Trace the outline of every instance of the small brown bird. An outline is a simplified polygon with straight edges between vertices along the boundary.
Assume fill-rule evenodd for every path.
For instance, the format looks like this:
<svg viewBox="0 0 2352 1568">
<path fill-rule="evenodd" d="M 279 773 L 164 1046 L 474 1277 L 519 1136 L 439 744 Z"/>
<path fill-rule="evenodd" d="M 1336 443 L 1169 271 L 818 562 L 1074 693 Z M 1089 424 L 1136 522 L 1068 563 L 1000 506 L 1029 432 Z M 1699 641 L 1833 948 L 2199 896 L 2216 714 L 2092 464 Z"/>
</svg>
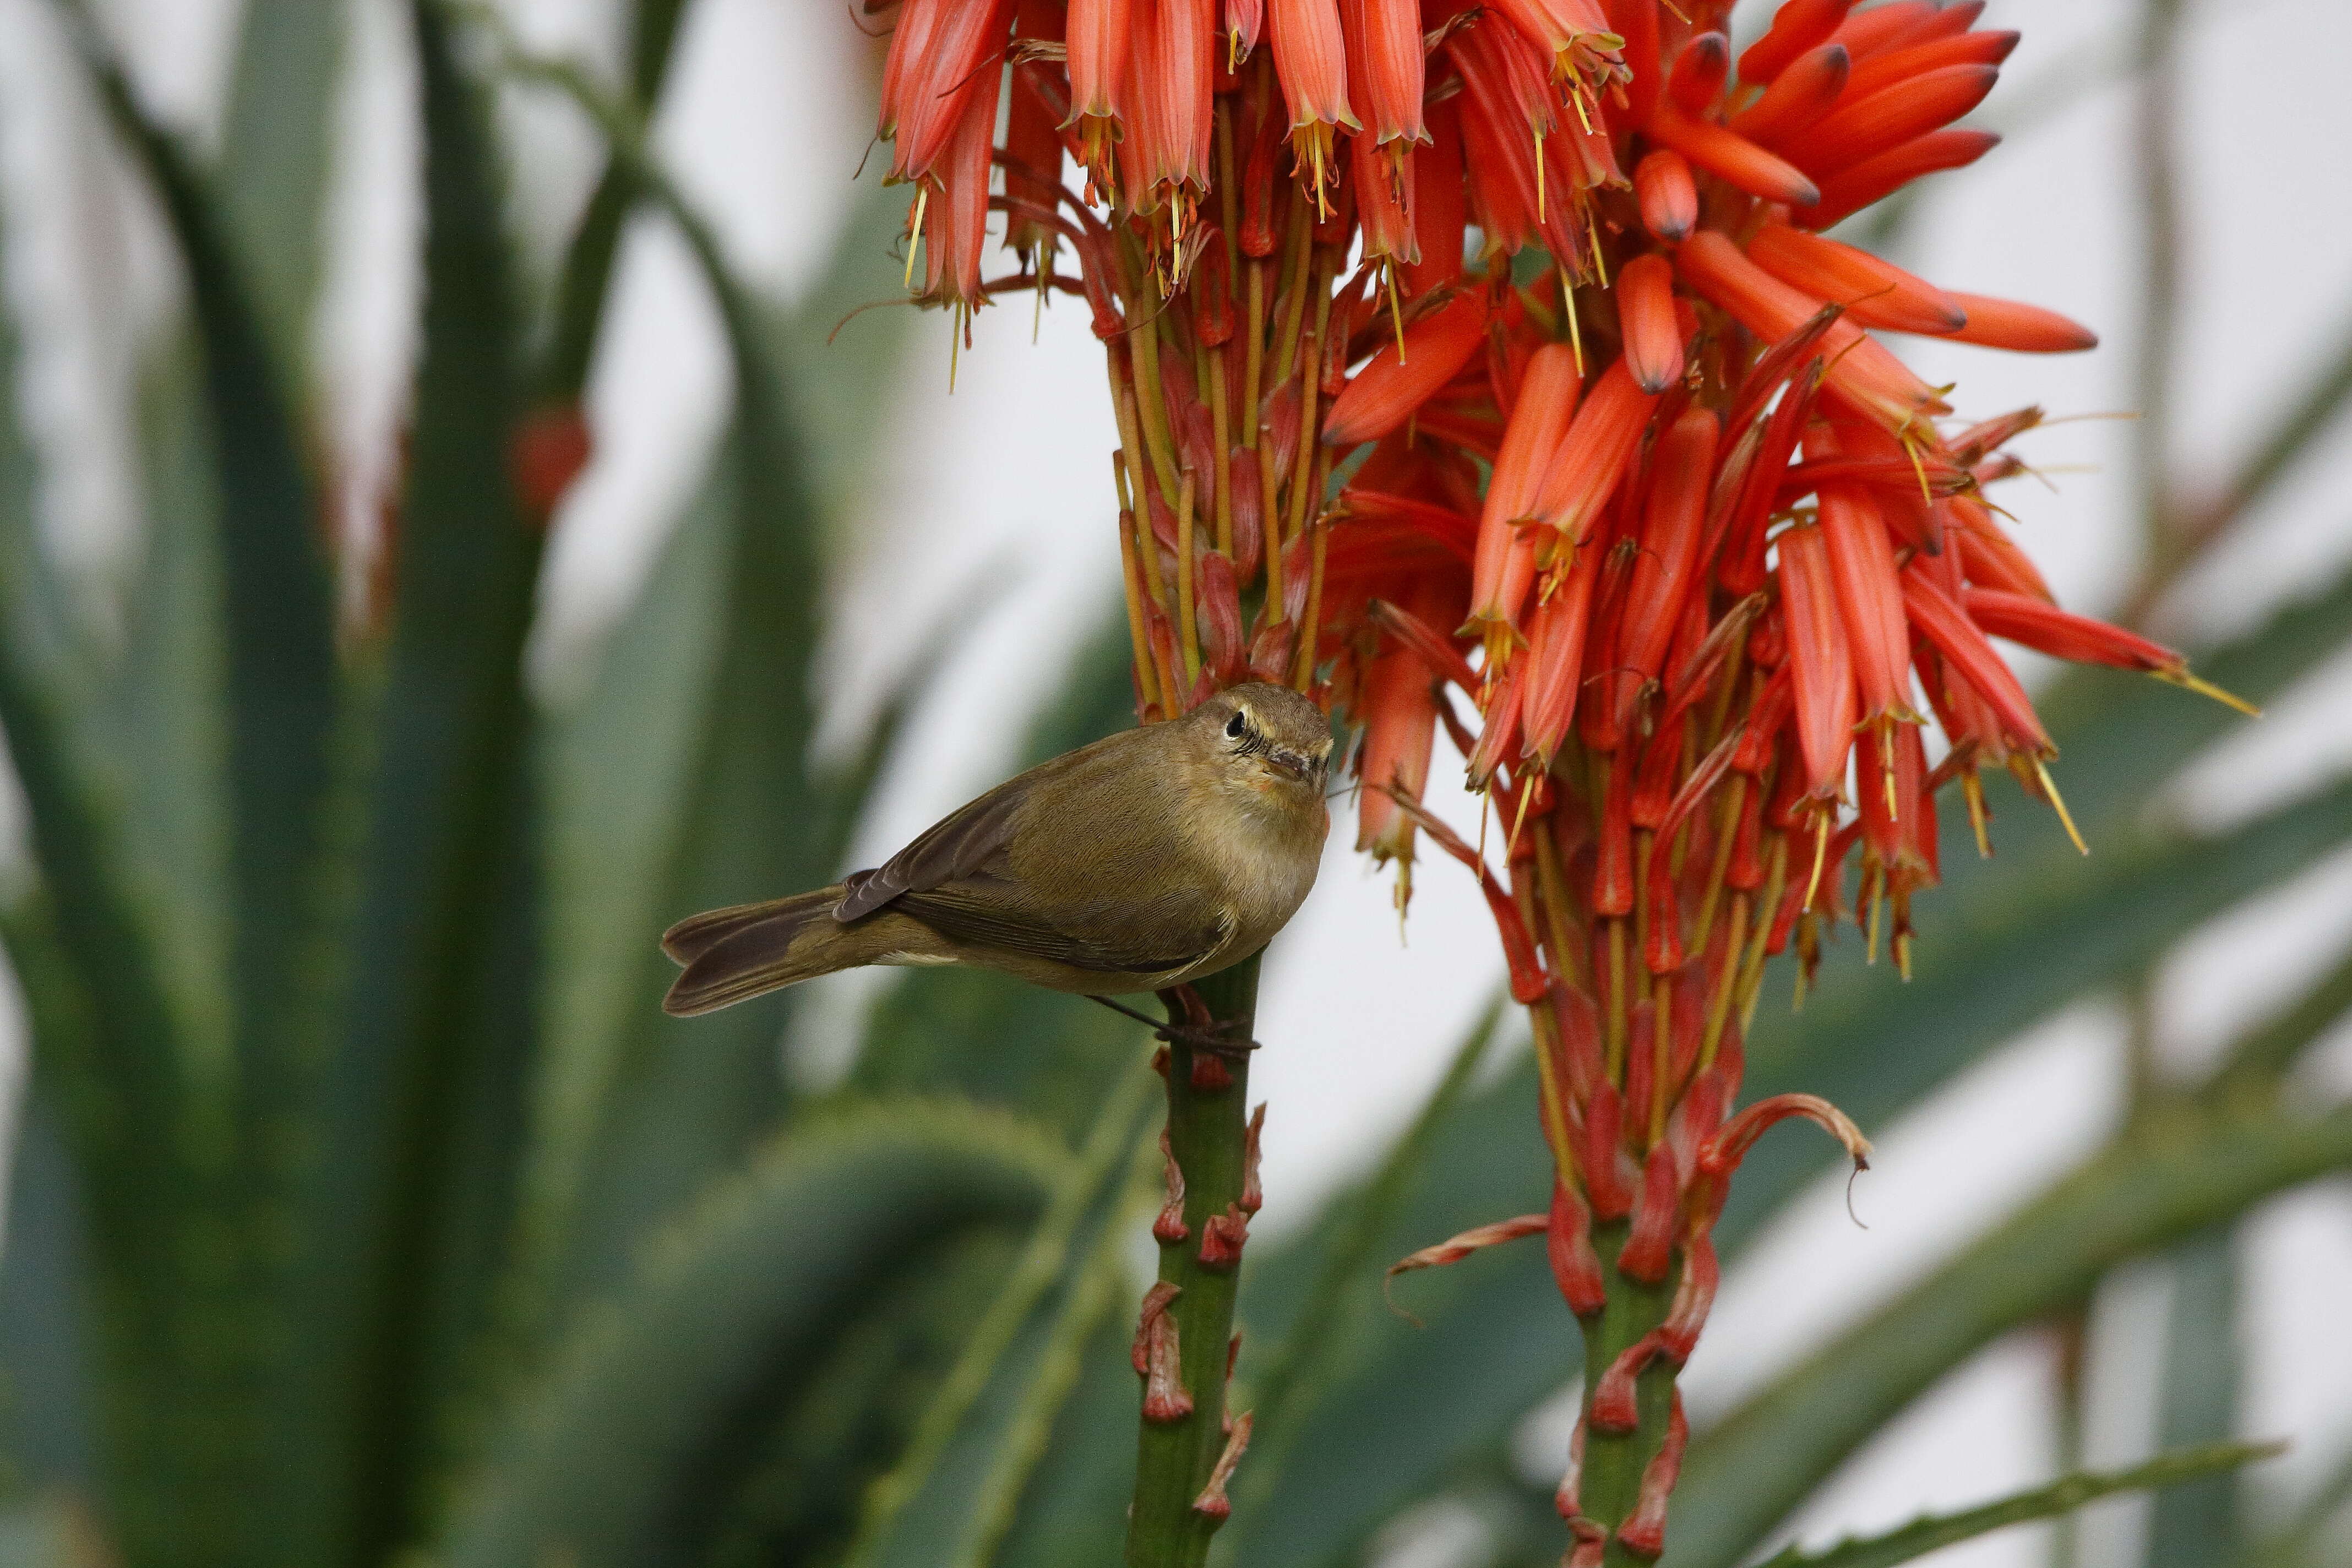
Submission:
<svg viewBox="0 0 2352 1568">
<path fill-rule="evenodd" d="M 1177 721 L 1119 732 L 1037 765 L 950 814 L 882 866 L 814 892 L 693 915 L 664 933 L 663 949 L 684 967 L 663 1003 L 670 1015 L 697 1016 L 824 973 L 866 965 L 982 964 L 1055 990 L 1092 995 L 1171 988 L 1215 973 L 1255 952 L 1290 920 L 1314 882 L 1329 822 L 1323 792 L 1331 744 L 1326 716 L 1299 693 L 1255 682 L 1225 689 Z"/>
</svg>

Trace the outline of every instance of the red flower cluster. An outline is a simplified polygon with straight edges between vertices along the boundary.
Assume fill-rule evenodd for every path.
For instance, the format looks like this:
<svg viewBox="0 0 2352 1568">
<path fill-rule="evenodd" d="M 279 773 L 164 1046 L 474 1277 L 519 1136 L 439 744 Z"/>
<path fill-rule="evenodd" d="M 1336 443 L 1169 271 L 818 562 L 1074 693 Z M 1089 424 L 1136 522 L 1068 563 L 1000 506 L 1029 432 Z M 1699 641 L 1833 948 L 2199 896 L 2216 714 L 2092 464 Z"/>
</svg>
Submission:
<svg viewBox="0 0 2352 1568">
<path fill-rule="evenodd" d="M 1950 125 L 1986 97 L 2017 35 L 1974 30 L 1980 2 L 1790 0 L 1736 60 L 1717 0 L 903 0 L 886 73 L 882 123 L 926 253 L 926 299 L 966 310 L 1006 287 L 1084 293 L 1109 357 L 1139 709 L 1160 718 L 1247 674 L 1295 681 L 1360 724 L 1360 846 L 1406 867 L 1423 833 L 1479 876 L 1537 1038 L 1556 1186 L 1545 1229 L 1562 1292 L 1602 1352 L 1562 1504 L 1580 1563 L 1660 1550 L 1683 1428 L 1673 1403 L 1634 1398 L 1688 1356 L 1714 1290 L 1711 1230 L 1729 1171 L 1767 1124 L 1800 1113 L 1866 1147 L 1831 1107 L 1790 1096 L 1736 1114 L 1743 1036 L 1769 957 L 1796 944 L 1808 966 L 1857 858 L 1856 917 L 1908 973 L 1910 899 L 1937 879 L 1937 795 L 1957 782 L 1982 843 L 1981 767 L 2004 765 L 2050 802 L 2052 742 L 1992 637 L 2197 685 L 2177 654 L 2060 609 L 1986 499 L 2038 409 L 1967 425 L 1873 332 L 1916 333 L 2031 353 L 2090 348 L 2092 334 L 2046 310 L 1945 290 L 1819 231 L 1924 174 L 1972 163 L 1997 139 Z M 1420 809 L 1441 727 L 1496 811 L 1499 867 Z M 982 279 L 982 227 L 992 205 L 1006 212 L 1018 275 Z M 1537 1226 L 1514 1221 L 1457 1240 L 1439 1261 Z M 1923 733 L 1932 717 L 1950 744 L 1932 768 Z M 992 142 L 1005 77 L 1011 96 L 1002 152 Z M 1061 184 L 1065 155 L 1086 174 L 1084 199 Z M 1654 1307 L 1601 1314 L 1620 1290 Z"/>
</svg>

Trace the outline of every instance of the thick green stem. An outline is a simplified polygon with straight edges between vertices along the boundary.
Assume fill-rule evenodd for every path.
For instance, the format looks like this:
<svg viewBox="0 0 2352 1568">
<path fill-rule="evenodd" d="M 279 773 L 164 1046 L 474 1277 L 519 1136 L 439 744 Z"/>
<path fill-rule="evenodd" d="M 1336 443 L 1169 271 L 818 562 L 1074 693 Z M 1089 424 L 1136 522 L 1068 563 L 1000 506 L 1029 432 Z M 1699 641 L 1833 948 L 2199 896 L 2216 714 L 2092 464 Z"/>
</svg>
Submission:
<svg viewBox="0 0 2352 1568">
<path fill-rule="evenodd" d="M 1580 1513 L 1610 1531 L 1605 1561 L 1612 1568 L 1648 1561 L 1629 1552 L 1615 1535 L 1638 1505 L 1644 1469 L 1665 1442 L 1677 1368 L 1663 1357 L 1654 1358 L 1636 1381 L 1637 1426 L 1630 1433 L 1602 1432 L 1592 1423 L 1592 1401 L 1605 1373 L 1621 1354 L 1664 1323 L 1673 1300 L 1673 1279 L 1648 1286 L 1621 1273 L 1616 1259 L 1631 1231 L 1630 1222 L 1621 1220 L 1595 1226 L 1591 1240 L 1602 1265 L 1607 1304 L 1599 1317 L 1585 1319 L 1584 1442 L 1579 1496 Z"/>
<path fill-rule="evenodd" d="M 1142 1421 L 1127 1551 L 1129 1568 L 1199 1568 L 1223 1514 L 1197 1507 L 1223 1448 L 1227 1363 L 1242 1249 L 1233 1246 L 1230 1261 L 1201 1262 L 1213 1215 L 1224 1222 L 1240 1210 L 1247 1140 L 1247 1061 L 1198 1052 L 1181 1041 L 1171 1046 L 1167 1071 L 1169 1150 L 1184 1183 L 1181 1239 L 1172 1227 L 1160 1227 L 1159 1281 L 1176 1289 L 1165 1310 L 1175 1332 L 1181 1385 L 1190 1401 L 1190 1412 L 1169 1420 L 1148 1407 Z M 1255 955 L 1194 987 L 1232 1039 L 1247 1040 L 1254 1026 L 1259 961 Z"/>
</svg>

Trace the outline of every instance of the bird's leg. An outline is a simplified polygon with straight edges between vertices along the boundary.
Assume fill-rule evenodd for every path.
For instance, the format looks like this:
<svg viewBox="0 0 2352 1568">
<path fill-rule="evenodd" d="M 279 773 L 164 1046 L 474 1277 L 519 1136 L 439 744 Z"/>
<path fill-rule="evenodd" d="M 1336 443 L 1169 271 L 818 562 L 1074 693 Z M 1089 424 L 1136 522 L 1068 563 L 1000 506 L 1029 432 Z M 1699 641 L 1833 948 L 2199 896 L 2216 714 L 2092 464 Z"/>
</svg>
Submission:
<svg viewBox="0 0 2352 1568">
<path fill-rule="evenodd" d="M 1087 998 L 1131 1020 L 1141 1023 L 1153 1029 L 1156 1038 L 1166 1026 L 1162 1021 L 1122 1004 L 1107 995 L 1096 994 L 1087 994 Z"/>
<path fill-rule="evenodd" d="M 1259 1045 L 1253 1038 L 1235 1041 L 1229 1037 L 1231 1024 L 1215 1019 L 1204 1000 L 1189 983 L 1159 991 L 1159 998 L 1171 1014 L 1170 1022 L 1158 1031 L 1159 1037 L 1182 1043 L 1226 1059 L 1242 1060 Z M 1185 1019 L 1181 1025 L 1175 1022 L 1175 1016 L 1181 1012 Z"/>
<path fill-rule="evenodd" d="M 1237 1058 L 1259 1047 L 1255 1040 L 1235 1043 L 1225 1037 L 1226 1026 L 1215 1020 L 1196 991 L 1187 984 L 1158 993 L 1172 1017 L 1162 1022 L 1101 994 L 1087 994 L 1087 998 L 1124 1016 L 1152 1027 L 1154 1038 L 1179 1043 L 1224 1058 Z M 1185 1022 L 1175 1023 L 1172 1014 L 1183 1013 Z"/>
</svg>

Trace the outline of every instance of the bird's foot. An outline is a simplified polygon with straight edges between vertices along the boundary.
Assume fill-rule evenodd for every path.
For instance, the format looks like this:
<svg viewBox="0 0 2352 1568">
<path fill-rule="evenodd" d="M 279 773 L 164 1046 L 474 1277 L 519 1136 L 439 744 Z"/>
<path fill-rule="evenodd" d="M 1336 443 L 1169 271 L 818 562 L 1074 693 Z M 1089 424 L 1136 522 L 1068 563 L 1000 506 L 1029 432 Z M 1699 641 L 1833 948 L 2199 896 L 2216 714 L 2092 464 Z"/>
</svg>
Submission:
<svg viewBox="0 0 2352 1568">
<path fill-rule="evenodd" d="M 1163 990 L 1157 994 L 1171 1015 L 1169 1023 L 1155 1031 L 1155 1037 L 1172 1043 L 1182 1043 L 1192 1048 L 1232 1061 L 1246 1061 L 1248 1054 L 1259 1048 L 1259 1043 L 1244 1035 L 1236 1040 L 1238 1020 L 1217 1020 L 1197 991 L 1188 984 Z M 1184 1021 L 1177 1024 L 1174 1015 L 1181 1012 Z"/>
<path fill-rule="evenodd" d="M 1244 1060 L 1249 1053 L 1259 1048 L 1259 1042 L 1245 1038 L 1235 1040 L 1234 1022 L 1214 1020 L 1205 1004 L 1189 984 L 1159 993 L 1172 1016 L 1164 1023 L 1105 995 L 1093 994 L 1088 998 L 1123 1016 L 1151 1026 L 1154 1038 L 1167 1043 L 1182 1043 L 1192 1049 L 1231 1060 Z M 1181 1012 L 1184 1016 L 1181 1024 L 1172 1016 Z"/>
</svg>

